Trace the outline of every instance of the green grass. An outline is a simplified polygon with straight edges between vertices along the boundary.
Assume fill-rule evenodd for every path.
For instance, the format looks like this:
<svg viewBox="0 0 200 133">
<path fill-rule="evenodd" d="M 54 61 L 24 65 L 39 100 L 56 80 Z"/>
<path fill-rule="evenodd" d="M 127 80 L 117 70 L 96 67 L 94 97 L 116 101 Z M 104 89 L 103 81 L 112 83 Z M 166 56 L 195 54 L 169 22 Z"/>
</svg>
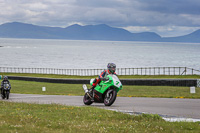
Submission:
<svg viewBox="0 0 200 133">
<path fill-rule="evenodd" d="M 195 94 L 191 94 L 190 92 L 190 88 L 188 87 L 184 87 L 166 86 L 124 86 L 124 89 L 118 93 L 118 96 L 127 97 L 152 97 L 169 98 L 200 98 L 200 88 L 198 87 L 196 87 L 196 92 Z"/>
<path fill-rule="evenodd" d="M 177 79 L 177 78 L 179 79 L 184 78 L 189 79 L 187 78 L 192 79 L 190 78 L 195 79 L 200 79 L 200 75 L 128 75 L 124 76 L 122 75 L 117 76 L 121 79 L 153 79 L 151 78 L 156 79 Z M 73 78 L 80 79 L 86 79 L 95 78 L 98 76 L 79 76 L 63 75 L 47 74 L 30 74 L 24 73 L 26 74 L 22 73 L 0 73 L 0 75 L 15 76 L 20 76 L 35 77 L 52 78 L 66 78 L 75 79 Z"/>
<path fill-rule="evenodd" d="M 167 122 L 163 120 L 160 116 L 156 115 L 151 115 L 145 114 L 136 116 L 125 114 L 119 112 L 111 111 L 106 110 L 92 107 L 77 107 L 67 106 L 52 104 L 47 105 L 43 104 L 36 104 L 18 103 L 6 102 L 0 101 L 0 132 L 14 133 L 15 132 L 25 133 L 29 132 L 34 133 L 64 133 L 91 132 L 102 133 L 100 132 L 116 133 L 120 133 L 124 132 L 131 133 L 139 132 L 144 133 L 155 132 L 176 133 L 189 132 L 198 133 L 200 130 L 200 122 Z"/>
<path fill-rule="evenodd" d="M 70 95 L 75 96 L 73 95 L 83 96 L 84 92 L 81 84 L 68 84 L 52 83 L 40 82 L 26 81 L 14 80 L 10 80 L 12 87 L 11 93 L 33 94 L 55 95 Z M 180 98 L 200 98 L 200 88 L 196 88 L 196 92 L 195 94 L 191 94 L 190 92 L 190 88 L 188 87 L 183 87 L 163 86 L 123 86 L 123 90 L 119 91 L 118 96 L 127 97 L 151 97 Z M 42 87 L 46 87 L 46 91 L 44 92 L 42 91 Z M 87 85 L 89 89 L 92 86 L 88 85 Z"/>
<path fill-rule="evenodd" d="M 14 80 L 10 80 L 12 88 L 11 91 L 11 93 L 31 94 L 36 94 L 53 95 L 84 95 L 84 90 L 83 92 L 82 85 L 80 84 L 66 84 L 54 83 L 38 82 L 28 81 Z M 46 91 L 44 92 L 42 91 L 42 87 L 46 87 Z"/>
</svg>

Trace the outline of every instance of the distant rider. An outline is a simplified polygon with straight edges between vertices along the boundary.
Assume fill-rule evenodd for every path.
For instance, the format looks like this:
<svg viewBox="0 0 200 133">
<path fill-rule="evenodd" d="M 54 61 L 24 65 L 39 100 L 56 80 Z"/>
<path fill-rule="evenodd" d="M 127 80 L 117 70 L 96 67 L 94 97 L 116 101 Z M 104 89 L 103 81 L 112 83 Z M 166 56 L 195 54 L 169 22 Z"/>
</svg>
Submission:
<svg viewBox="0 0 200 133">
<path fill-rule="evenodd" d="M 115 70 L 116 72 L 116 65 L 113 63 L 108 63 L 107 68 L 107 70 L 105 70 L 97 77 L 99 78 L 95 78 L 95 80 L 93 82 L 91 89 L 92 95 L 93 93 L 93 91 L 97 84 L 101 82 L 101 81 L 105 81 L 109 79 L 106 78 L 108 74 L 115 74 L 116 76 Z"/>
<path fill-rule="evenodd" d="M 9 81 L 7 76 L 4 76 L 4 78 L 2 82 L 1 83 L 1 93 L 2 95 L 3 91 L 4 84 L 8 84 L 11 90 L 11 85 Z"/>
</svg>

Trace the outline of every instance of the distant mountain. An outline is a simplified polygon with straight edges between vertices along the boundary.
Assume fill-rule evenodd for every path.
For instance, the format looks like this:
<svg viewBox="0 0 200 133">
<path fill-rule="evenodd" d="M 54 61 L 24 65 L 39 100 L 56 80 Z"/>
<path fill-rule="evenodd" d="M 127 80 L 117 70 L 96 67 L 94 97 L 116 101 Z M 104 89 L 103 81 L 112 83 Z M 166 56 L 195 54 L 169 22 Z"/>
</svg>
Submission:
<svg viewBox="0 0 200 133">
<path fill-rule="evenodd" d="M 73 39 L 91 40 L 115 40 L 122 41 L 133 39 L 133 34 L 123 29 L 117 28 L 113 28 L 108 26 L 104 24 L 98 25 L 92 25 L 82 26 L 75 24 L 77 25 L 68 26 L 70 27 L 65 28 L 65 31 L 68 33 L 67 36 Z"/>
<path fill-rule="evenodd" d="M 193 33 L 186 35 L 177 37 L 173 37 L 163 38 L 163 41 L 172 42 L 189 42 L 200 43 L 200 30 L 196 30 L 198 31 L 194 31 Z"/>
<path fill-rule="evenodd" d="M 0 25 L 0 37 L 3 38 L 26 38 L 47 39 L 62 39 L 83 40 L 102 40 L 123 41 L 145 41 L 157 40 L 161 38 L 160 36 L 155 33 L 148 32 L 138 33 L 132 33 L 126 30 L 119 28 L 114 28 L 104 24 L 97 25 L 93 25 L 81 26 L 77 24 L 64 28 L 55 27 L 51 27 L 39 26 L 35 25 L 16 22 L 11 22 L 13 23 L 7 23 Z"/>
<path fill-rule="evenodd" d="M 17 22 L 12 22 L 14 23 L 8 23 L 0 25 L 0 37 L 9 38 L 30 38 L 47 39 L 54 38 L 52 39 L 57 39 L 61 38 L 59 34 L 56 34 L 58 30 L 59 31 L 63 29 L 61 28 L 55 28 L 40 26 L 38 26 L 30 24 L 26 24 Z"/>
<path fill-rule="evenodd" d="M 53 27 L 39 26 L 30 24 L 15 22 L 11 22 L 13 23 L 7 23 L 0 25 L 0 37 L 3 38 L 24 38 L 45 39 L 60 39 L 81 40 L 100 40 L 121 41 L 149 41 L 160 42 L 164 41 L 169 42 L 200 42 L 200 30 L 199 30 L 188 35 L 178 37 L 162 38 L 157 34 L 153 32 L 132 33 L 124 29 L 111 27 L 107 25 L 103 24 L 97 25 L 93 25 L 81 26 L 77 24 L 64 28 L 57 27 Z"/>
</svg>

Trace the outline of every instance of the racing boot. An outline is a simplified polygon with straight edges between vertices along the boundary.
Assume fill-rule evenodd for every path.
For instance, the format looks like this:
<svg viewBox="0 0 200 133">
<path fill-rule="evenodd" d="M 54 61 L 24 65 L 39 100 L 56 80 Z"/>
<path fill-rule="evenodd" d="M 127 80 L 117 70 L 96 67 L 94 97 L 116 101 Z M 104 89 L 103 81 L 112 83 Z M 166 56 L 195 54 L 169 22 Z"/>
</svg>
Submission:
<svg viewBox="0 0 200 133">
<path fill-rule="evenodd" d="M 94 96 L 93 95 L 95 86 L 92 86 L 89 90 L 89 94 L 91 97 L 91 101 L 94 101 Z"/>
</svg>

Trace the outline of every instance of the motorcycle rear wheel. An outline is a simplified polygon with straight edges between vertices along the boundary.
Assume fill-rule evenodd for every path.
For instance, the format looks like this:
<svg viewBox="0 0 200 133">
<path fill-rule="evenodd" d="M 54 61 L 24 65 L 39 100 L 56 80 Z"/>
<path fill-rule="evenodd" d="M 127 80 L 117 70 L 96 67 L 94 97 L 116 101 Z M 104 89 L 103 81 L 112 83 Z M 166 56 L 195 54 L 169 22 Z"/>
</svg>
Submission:
<svg viewBox="0 0 200 133">
<path fill-rule="evenodd" d="M 110 89 L 112 90 L 108 90 L 106 93 L 104 100 L 104 105 L 107 106 L 111 106 L 114 102 L 116 99 L 117 95 L 117 91 L 114 89 Z"/>
<path fill-rule="evenodd" d="M 83 103 L 86 105 L 90 105 L 94 102 L 92 102 L 90 97 L 89 97 L 87 93 L 86 92 L 83 98 Z"/>
<path fill-rule="evenodd" d="M 1 96 L 3 100 L 4 98 L 5 100 L 6 95 L 5 97 L 5 90 L 2 90 Z"/>
</svg>

